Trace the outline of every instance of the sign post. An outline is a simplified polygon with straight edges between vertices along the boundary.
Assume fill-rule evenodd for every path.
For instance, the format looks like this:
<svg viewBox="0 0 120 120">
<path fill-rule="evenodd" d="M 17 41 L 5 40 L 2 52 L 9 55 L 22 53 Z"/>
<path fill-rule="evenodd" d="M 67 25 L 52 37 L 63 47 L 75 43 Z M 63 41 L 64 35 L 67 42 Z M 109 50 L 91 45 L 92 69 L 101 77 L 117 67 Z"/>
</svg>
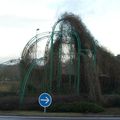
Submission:
<svg viewBox="0 0 120 120">
<path fill-rule="evenodd" d="M 52 98 L 50 94 L 46 93 L 43 93 L 39 96 L 38 101 L 40 106 L 44 107 L 44 112 L 46 112 L 46 108 L 50 106 L 52 102 Z"/>
</svg>

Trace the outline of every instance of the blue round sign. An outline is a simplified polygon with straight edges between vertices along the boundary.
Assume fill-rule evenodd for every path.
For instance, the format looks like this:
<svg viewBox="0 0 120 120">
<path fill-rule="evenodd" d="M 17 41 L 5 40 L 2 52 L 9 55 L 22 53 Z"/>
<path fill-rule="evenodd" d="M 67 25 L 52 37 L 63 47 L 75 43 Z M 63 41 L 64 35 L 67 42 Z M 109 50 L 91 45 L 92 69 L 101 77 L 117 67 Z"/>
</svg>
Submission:
<svg viewBox="0 0 120 120">
<path fill-rule="evenodd" d="M 49 107 L 50 106 L 52 102 L 52 98 L 50 94 L 47 93 L 43 93 L 39 96 L 38 101 L 40 105 L 40 106 L 45 107 Z"/>
</svg>

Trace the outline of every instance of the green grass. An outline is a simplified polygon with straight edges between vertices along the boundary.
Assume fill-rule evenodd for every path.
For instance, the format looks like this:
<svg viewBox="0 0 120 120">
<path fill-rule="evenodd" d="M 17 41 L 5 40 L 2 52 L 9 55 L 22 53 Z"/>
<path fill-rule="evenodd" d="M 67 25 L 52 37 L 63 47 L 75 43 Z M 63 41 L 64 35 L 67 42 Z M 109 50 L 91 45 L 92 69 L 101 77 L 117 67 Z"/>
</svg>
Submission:
<svg viewBox="0 0 120 120">
<path fill-rule="evenodd" d="M 26 116 L 57 116 L 55 117 L 60 116 L 67 116 L 65 117 L 70 116 L 72 117 L 73 116 L 80 116 L 84 114 L 76 113 L 69 113 L 71 114 L 67 113 L 61 113 L 47 112 L 45 113 L 41 111 L 0 111 L 0 115 L 13 115 Z"/>
<path fill-rule="evenodd" d="M 26 116 L 48 116 L 63 117 L 72 117 L 77 116 L 75 117 L 80 116 L 85 116 L 89 115 L 87 116 L 91 115 L 95 116 L 94 115 L 96 116 L 99 115 L 97 116 L 106 115 L 104 116 L 109 115 L 111 116 L 120 115 L 120 108 L 105 108 L 105 111 L 104 112 L 96 113 L 75 113 L 69 112 L 65 113 L 67 112 L 62 113 L 58 112 L 57 113 L 55 112 L 48 112 L 44 113 L 43 111 L 0 111 L 0 115 L 6 115 L 4 116 L 9 115 L 7 116 L 11 115 Z"/>
</svg>

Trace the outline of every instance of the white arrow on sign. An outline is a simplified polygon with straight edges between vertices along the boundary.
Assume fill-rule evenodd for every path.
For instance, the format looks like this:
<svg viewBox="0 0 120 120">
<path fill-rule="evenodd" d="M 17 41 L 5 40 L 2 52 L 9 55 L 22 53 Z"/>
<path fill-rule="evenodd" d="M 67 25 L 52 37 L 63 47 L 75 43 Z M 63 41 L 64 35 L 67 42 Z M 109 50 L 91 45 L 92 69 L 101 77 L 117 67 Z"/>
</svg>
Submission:
<svg viewBox="0 0 120 120">
<path fill-rule="evenodd" d="M 45 99 L 41 99 L 41 101 L 43 101 L 47 104 L 49 101 L 48 97 L 45 97 Z"/>
</svg>

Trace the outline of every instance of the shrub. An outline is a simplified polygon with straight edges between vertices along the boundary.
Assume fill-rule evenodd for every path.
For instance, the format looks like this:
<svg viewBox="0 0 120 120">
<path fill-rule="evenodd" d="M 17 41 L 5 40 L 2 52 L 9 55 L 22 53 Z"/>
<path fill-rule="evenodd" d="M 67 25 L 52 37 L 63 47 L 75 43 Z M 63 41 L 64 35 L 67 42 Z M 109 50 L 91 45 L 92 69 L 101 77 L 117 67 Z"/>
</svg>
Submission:
<svg viewBox="0 0 120 120">
<path fill-rule="evenodd" d="M 76 102 L 74 103 L 65 103 L 53 104 L 48 110 L 52 112 L 80 112 L 85 113 L 89 112 L 96 113 L 104 111 L 104 108 L 94 103 L 86 102 Z"/>
<path fill-rule="evenodd" d="M 27 89 L 28 93 L 35 94 L 36 93 L 36 89 L 32 84 L 28 84 Z"/>
<path fill-rule="evenodd" d="M 105 102 L 105 105 L 103 106 L 108 107 L 120 107 L 120 96 L 118 95 L 109 95 L 104 97 L 106 98 Z"/>
</svg>

